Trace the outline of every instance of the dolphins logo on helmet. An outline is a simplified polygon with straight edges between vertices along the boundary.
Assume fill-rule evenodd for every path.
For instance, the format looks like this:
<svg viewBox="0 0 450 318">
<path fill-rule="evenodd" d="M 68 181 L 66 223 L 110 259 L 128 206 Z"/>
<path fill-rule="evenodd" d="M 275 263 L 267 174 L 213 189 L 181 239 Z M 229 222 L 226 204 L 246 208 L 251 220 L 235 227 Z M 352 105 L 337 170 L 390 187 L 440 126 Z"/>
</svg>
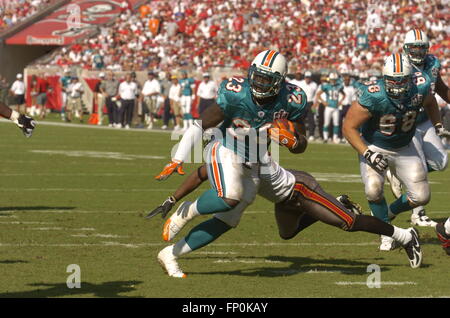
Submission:
<svg viewBox="0 0 450 318">
<path fill-rule="evenodd" d="M 257 98 L 266 98 L 276 96 L 280 91 L 286 76 L 287 70 L 287 62 L 285 57 L 277 51 L 271 50 L 265 50 L 257 55 L 252 62 L 248 72 L 248 78 L 252 95 Z"/>
<path fill-rule="evenodd" d="M 406 32 L 403 48 L 406 54 L 411 62 L 412 63 L 417 66 L 423 65 L 429 48 L 429 41 L 427 35 L 419 29 L 414 29 Z"/>
<path fill-rule="evenodd" d="M 389 97 L 395 100 L 400 101 L 406 97 L 411 87 L 412 83 L 412 79 L 413 69 L 410 63 L 408 58 L 403 54 L 396 53 L 389 56 L 385 59 L 383 69 L 382 71 L 386 92 Z"/>
</svg>

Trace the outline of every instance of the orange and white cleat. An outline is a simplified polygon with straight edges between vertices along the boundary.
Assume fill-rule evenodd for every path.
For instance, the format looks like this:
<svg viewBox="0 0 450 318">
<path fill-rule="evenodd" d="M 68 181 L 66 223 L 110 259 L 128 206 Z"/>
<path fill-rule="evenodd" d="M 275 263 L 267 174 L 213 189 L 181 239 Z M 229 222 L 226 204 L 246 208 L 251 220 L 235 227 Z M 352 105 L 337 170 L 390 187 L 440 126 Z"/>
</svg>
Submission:
<svg viewBox="0 0 450 318">
<path fill-rule="evenodd" d="M 192 202 L 185 201 L 187 202 L 182 202 L 175 212 L 172 215 L 164 224 L 163 229 L 162 237 L 164 241 L 169 242 L 178 234 L 185 225 L 193 216 L 189 213 L 189 209 L 192 204 Z"/>
<path fill-rule="evenodd" d="M 174 245 L 171 245 L 166 247 L 159 252 L 157 257 L 158 261 L 162 267 L 167 273 L 170 277 L 181 278 L 185 278 L 188 276 L 187 275 L 183 273 L 181 269 L 180 269 L 175 255 L 173 255 L 173 249 Z"/>
</svg>

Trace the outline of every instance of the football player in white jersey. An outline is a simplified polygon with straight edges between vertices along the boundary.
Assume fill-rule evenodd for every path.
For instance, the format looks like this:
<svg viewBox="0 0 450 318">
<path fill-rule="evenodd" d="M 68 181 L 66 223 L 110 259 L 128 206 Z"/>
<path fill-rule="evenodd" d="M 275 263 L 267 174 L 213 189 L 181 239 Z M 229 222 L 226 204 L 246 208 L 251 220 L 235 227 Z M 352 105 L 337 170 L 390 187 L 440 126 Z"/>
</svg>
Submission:
<svg viewBox="0 0 450 318">
<path fill-rule="evenodd" d="M 445 102 L 450 103 L 450 90 L 443 81 L 440 74 L 441 65 L 437 57 L 427 52 L 430 46 L 427 35 L 419 29 L 414 29 L 407 32 L 405 36 L 403 48 L 410 62 L 416 70 L 428 75 L 431 82 L 431 94 L 437 93 Z M 448 164 L 448 157 L 447 152 L 442 142 L 441 137 L 446 137 L 446 131 L 441 124 L 438 126 L 434 127 L 424 111 L 422 111 L 417 118 L 417 126 L 413 141 L 414 146 L 421 157 L 428 172 L 445 170 Z M 436 226 L 436 222 L 432 221 L 426 214 L 423 206 L 418 206 L 412 210 L 411 223 L 418 226 Z M 402 193 L 401 183 L 396 176 L 389 171 L 386 176 L 390 182 L 391 189 L 395 197 L 400 197 Z"/>
</svg>

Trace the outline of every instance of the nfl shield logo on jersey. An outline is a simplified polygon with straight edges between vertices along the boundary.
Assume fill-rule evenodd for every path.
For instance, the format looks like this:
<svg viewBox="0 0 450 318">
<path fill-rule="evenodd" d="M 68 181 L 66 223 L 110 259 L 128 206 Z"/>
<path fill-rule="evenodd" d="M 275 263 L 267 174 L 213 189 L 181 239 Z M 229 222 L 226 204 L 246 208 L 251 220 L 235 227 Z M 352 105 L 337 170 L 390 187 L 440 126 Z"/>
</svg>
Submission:
<svg viewBox="0 0 450 318">
<path fill-rule="evenodd" d="M 265 113 L 263 111 L 259 111 L 258 114 L 259 117 L 262 118 L 264 117 Z"/>
</svg>

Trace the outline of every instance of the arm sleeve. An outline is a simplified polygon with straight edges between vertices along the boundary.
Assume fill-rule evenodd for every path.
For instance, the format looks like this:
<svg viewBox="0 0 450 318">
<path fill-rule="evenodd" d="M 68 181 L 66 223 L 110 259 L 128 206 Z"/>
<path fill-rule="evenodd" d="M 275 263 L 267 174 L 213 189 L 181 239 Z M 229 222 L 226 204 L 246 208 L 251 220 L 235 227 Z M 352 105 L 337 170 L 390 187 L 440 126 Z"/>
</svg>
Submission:
<svg viewBox="0 0 450 318">
<path fill-rule="evenodd" d="M 183 136 L 174 155 L 173 154 L 172 160 L 175 161 L 183 162 L 187 159 L 192 147 L 201 139 L 203 134 L 203 130 L 198 122 L 194 120 L 194 124 L 190 126 Z"/>
<path fill-rule="evenodd" d="M 291 109 L 290 114 L 288 119 L 292 121 L 296 121 L 300 119 L 305 116 L 306 112 L 307 97 L 306 96 L 305 91 L 302 90 L 298 91 L 293 91 L 293 96 L 294 94 L 296 98 L 291 98 L 289 101 L 290 107 Z"/>
</svg>

